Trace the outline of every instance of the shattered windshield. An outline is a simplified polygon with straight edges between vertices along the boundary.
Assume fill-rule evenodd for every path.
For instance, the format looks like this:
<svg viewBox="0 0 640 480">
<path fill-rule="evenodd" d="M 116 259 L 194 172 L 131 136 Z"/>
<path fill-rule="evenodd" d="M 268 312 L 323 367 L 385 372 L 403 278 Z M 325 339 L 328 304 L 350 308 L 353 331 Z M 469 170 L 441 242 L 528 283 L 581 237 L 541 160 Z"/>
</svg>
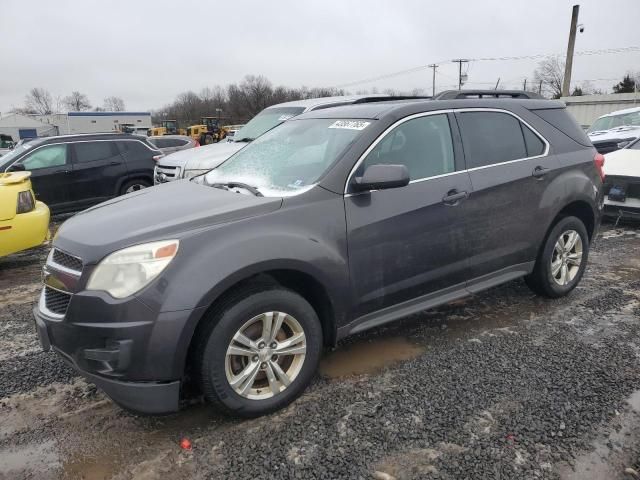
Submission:
<svg viewBox="0 0 640 480">
<path fill-rule="evenodd" d="M 371 122 L 371 120 L 304 119 L 286 122 L 278 128 L 268 132 L 231 157 L 224 163 L 208 173 L 202 181 L 207 184 L 219 186 L 230 183 L 243 183 L 257 189 L 263 196 L 288 196 L 298 194 L 311 188 L 347 147 L 348 148 Z"/>
</svg>

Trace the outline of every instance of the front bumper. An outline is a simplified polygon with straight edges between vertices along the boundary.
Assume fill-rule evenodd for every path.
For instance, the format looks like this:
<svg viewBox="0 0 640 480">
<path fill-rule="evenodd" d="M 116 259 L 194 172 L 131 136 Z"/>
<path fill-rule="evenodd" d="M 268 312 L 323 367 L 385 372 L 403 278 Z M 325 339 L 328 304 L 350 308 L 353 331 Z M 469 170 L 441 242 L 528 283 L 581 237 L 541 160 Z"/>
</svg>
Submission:
<svg viewBox="0 0 640 480">
<path fill-rule="evenodd" d="M 49 319 L 41 313 L 37 305 L 34 309 L 35 324 L 42 348 L 47 351 L 53 348 L 66 362 L 72 366 L 83 376 L 102 390 L 116 403 L 127 409 L 146 414 L 158 414 L 178 411 L 180 396 L 180 381 L 131 381 L 119 379 L 118 375 L 125 376 L 117 371 L 122 367 L 129 367 L 133 352 L 133 343 L 132 339 L 116 341 L 112 340 L 104 340 L 105 348 L 77 348 L 65 351 L 55 343 L 61 336 L 64 340 L 64 330 L 69 330 L 77 336 L 75 344 L 80 345 L 88 343 L 92 344 L 97 332 L 89 335 L 79 326 L 66 327 L 60 322 Z M 83 363 L 92 365 L 96 368 L 101 365 L 111 376 L 88 371 L 79 365 Z M 68 343 L 62 343 L 68 347 Z"/>
<path fill-rule="evenodd" d="M 629 197 L 627 197 L 626 201 L 622 202 L 605 199 L 604 210 L 604 215 L 608 217 L 619 218 L 633 220 L 640 220 L 640 199 Z"/>
</svg>

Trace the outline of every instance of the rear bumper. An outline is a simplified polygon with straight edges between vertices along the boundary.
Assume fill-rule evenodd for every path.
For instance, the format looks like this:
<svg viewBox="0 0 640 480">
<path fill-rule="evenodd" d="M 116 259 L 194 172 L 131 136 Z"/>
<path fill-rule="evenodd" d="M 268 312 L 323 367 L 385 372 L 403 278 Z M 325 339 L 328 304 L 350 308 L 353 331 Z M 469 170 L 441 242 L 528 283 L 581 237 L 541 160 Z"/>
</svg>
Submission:
<svg viewBox="0 0 640 480">
<path fill-rule="evenodd" d="M 43 203 L 38 201 L 33 211 L 26 213 L 18 214 L 10 220 L 0 221 L 0 256 L 6 255 L 41 245 L 48 238 L 50 214 L 49 208 Z"/>
</svg>

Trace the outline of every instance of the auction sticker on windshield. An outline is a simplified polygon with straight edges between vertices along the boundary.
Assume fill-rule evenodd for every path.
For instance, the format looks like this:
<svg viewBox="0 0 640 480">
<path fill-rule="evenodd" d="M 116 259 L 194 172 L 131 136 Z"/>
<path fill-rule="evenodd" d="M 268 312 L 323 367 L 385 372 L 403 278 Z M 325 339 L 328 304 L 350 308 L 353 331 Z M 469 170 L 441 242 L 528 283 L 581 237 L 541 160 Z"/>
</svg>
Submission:
<svg viewBox="0 0 640 480">
<path fill-rule="evenodd" d="M 356 130 L 362 130 L 366 128 L 371 122 L 355 120 L 338 120 L 328 127 L 329 128 L 347 129 Z"/>
</svg>

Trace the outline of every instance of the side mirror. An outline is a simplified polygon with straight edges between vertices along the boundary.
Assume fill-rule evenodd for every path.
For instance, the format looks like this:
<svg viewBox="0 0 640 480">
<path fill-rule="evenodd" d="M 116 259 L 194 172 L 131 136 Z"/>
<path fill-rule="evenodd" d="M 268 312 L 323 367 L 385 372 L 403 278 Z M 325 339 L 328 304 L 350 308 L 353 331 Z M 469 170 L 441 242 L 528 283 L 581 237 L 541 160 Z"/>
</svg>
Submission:
<svg viewBox="0 0 640 480">
<path fill-rule="evenodd" d="M 17 164 L 12 165 L 9 169 L 8 167 L 8 171 L 14 171 L 16 172 L 21 171 L 26 171 L 25 165 L 17 163 L 19 164 Z"/>
<path fill-rule="evenodd" d="M 409 184 L 410 178 L 408 170 L 405 165 L 386 165 L 381 164 L 369 166 L 365 171 L 362 177 L 355 177 L 353 184 L 354 188 L 358 191 L 377 190 L 403 187 Z"/>
</svg>

